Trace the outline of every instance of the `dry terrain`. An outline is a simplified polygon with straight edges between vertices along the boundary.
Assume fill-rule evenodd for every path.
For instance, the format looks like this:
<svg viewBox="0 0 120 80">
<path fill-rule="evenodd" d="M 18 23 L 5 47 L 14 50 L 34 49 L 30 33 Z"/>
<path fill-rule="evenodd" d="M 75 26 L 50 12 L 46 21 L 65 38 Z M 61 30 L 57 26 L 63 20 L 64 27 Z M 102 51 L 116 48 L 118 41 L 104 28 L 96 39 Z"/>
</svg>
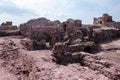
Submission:
<svg viewBox="0 0 120 80">
<path fill-rule="evenodd" d="M 81 66 L 81 64 L 77 63 L 69 64 L 65 65 L 61 65 L 57 64 L 54 62 L 52 60 L 53 57 L 51 56 L 52 52 L 49 50 L 45 50 L 29 51 L 24 48 L 20 43 L 20 40 L 24 38 L 25 37 L 17 36 L 11 36 L 7 37 L 1 37 L 0 40 L 0 45 L 1 45 L 5 42 L 10 40 L 14 42 L 19 49 L 19 57 L 15 59 L 15 61 L 11 59 L 11 61 L 7 61 L 2 58 L 0 60 L 0 80 L 110 80 L 109 78 L 104 75 L 100 72 L 96 70 L 95 71 L 91 69 L 90 68 L 85 66 Z M 100 56 L 104 58 L 110 62 L 114 63 L 119 69 L 120 67 L 120 63 L 119 65 L 120 59 L 120 49 L 114 50 L 115 47 L 119 48 L 120 44 L 120 40 L 119 39 L 115 41 L 114 41 L 111 43 L 102 44 L 101 46 L 105 49 L 105 51 L 95 54 L 96 55 Z M 9 58 L 10 56 L 11 55 L 7 56 Z M 107 50 L 108 48 L 109 46 L 109 50 Z"/>
</svg>

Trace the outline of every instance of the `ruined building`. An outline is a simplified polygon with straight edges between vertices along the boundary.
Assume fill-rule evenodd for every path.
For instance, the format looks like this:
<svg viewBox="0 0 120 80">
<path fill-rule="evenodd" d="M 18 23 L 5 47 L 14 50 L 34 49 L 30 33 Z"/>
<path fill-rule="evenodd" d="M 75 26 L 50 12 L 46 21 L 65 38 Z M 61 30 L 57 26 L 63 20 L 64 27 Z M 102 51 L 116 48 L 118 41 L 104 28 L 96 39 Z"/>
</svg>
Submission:
<svg viewBox="0 0 120 80">
<path fill-rule="evenodd" d="M 105 15 L 104 13 L 102 17 L 94 18 L 94 20 L 93 24 L 95 25 L 99 25 L 109 27 L 119 28 L 120 30 L 120 22 L 117 22 L 113 21 L 112 16 L 110 16 L 110 15 L 105 13 Z"/>
<path fill-rule="evenodd" d="M 99 25 L 100 23 L 100 25 L 105 23 L 108 22 L 113 22 L 112 18 L 113 17 L 107 14 L 103 14 L 103 16 L 98 18 L 94 18 L 94 24 L 95 24 Z"/>
<path fill-rule="evenodd" d="M 13 25 L 12 22 L 8 21 L 5 22 L 7 23 L 2 23 L 0 26 L 0 30 L 16 30 L 17 28 L 17 26 Z"/>
<path fill-rule="evenodd" d="M 16 25 L 13 25 L 11 21 L 6 21 L 6 23 L 2 23 L 0 26 L 0 37 L 7 36 L 11 36 L 20 35 L 20 32 Z"/>
<path fill-rule="evenodd" d="M 119 65 L 120 59 L 120 22 L 117 22 L 113 21 L 112 17 L 107 14 L 103 14 L 103 16 L 98 18 L 94 18 L 94 24 L 90 25 L 88 25 L 82 24 L 82 20 L 76 19 L 68 19 L 63 22 L 58 21 L 60 20 L 52 21 L 46 18 L 41 17 L 43 18 L 32 19 L 20 25 L 18 28 L 12 25 L 12 22 L 7 22 L 0 25 L 0 80 L 10 80 L 9 76 L 4 75 L 6 74 L 1 75 L 4 71 L 1 69 L 5 69 L 5 72 L 5 73 L 9 73 L 16 77 L 17 78 L 13 80 L 120 80 L 120 63 Z M 4 79 L 4 76 L 8 77 Z M 13 79 L 13 77 L 10 78 Z"/>
</svg>

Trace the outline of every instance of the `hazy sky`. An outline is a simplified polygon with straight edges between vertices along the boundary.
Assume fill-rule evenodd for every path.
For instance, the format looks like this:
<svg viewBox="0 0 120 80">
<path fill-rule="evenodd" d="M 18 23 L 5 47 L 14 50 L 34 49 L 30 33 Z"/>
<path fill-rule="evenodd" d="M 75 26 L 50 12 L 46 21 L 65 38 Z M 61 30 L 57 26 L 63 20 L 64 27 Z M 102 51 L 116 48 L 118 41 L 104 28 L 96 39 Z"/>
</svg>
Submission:
<svg viewBox="0 0 120 80">
<path fill-rule="evenodd" d="M 69 18 L 77 19 L 81 19 L 83 23 L 90 24 L 92 24 L 93 20 L 93 17 L 98 17 L 102 15 L 104 13 L 108 13 L 113 16 L 114 20 L 119 21 L 120 21 L 120 0 L 0 0 L 0 23 L 7 21 L 13 21 L 13 23 L 18 25 L 19 24 L 28 21 L 30 19 L 42 17 L 45 17 L 49 19 L 54 20 L 58 19 L 62 21 L 64 21 Z"/>
</svg>

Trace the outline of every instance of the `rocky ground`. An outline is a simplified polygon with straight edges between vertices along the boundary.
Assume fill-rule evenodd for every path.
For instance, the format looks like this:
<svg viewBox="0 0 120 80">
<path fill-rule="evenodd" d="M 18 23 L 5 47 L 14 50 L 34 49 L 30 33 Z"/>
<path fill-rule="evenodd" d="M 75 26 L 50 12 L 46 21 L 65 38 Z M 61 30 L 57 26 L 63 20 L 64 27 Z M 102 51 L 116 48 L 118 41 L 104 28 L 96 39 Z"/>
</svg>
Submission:
<svg viewBox="0 0 120 80">
<path fill-rule="evenodd" d="M 18 27 L 13 25 L 12 22 L 7 21 L 6 23 L 2 23 L 0 26 L 0 80 L 120 80 L 120 63 L 119 65 L 120 59 L 120 22 L 113 21 L 112 16 L 105 14 L 104 13 L 102 17 L 94 18 L 93 24 L 89 25 L 82 24 L 82 20 L 76 19 L 67 19 L 66 21 L 62 22 L 58 20 L 54 21 L 52 21 L 46 18 L 40 18 L 32 19 L 26 22 L 19 25 Z"/>
<path fill-rule="evenodd" d="M 53 51 L 47 50 L 43 50 L 29 51 L 24 48 L 20 43 L 20 40 L 24 38 L 25 37 L 17 36 L 11 36 L 7 37 L 1 37 L 0 40 L 0 80 L 116 80 L 120 80 L 120 72 L 119 74 L 120 67 L 120 63 L 119 65 L 120 59 L 120 39 L 116 40 L 112 42 L 109 42 L 102 44 L 101 45 L 103 49 L 103 51 L 93 55 L 97 56 L 102 57 L 104 61 L 106 61 L 112 64 L 112 68 L 117 68 L 118 71 L 117 76 L 118 74 L 117 78 L 111 79 L 113 78 L 109 77 L 113 75 L 108 76 L 105 71 L 100 71 L 99 69 L 95 69 L 95 70 L 88 65 L 83 65 L 79 63 L 69 63 L 66 65 L 61 65 L 57 64 L 53 61 L 53 57 L 51 56 L 52 52 Z M 109 74 L 114 74 L 115 71 L 112 72 Z M 10 51 L 12 50 L 14 52 L 9 52 L 10 49 Z M 107 69 L 112 71 L 111 67 L 110 69 Z M 2 53 L 3 51 L 4 53 L 4 54 Z M 8 49 L 8 53 L 7 51 Z"/>
<path fill-rule="evenodd" d="M 120 54 L 120 39 L 117 39 L 115 40 L 101 44 L 101 46 L 103 49 L 103 51 L 100 51 L 102 52 L 95 54 L 102 57 L 109 61 L 110 61 L 115 64 L 120 66 L 119 61 L 120 63 L 120 56 L 119 58 Z"/>
</svg>

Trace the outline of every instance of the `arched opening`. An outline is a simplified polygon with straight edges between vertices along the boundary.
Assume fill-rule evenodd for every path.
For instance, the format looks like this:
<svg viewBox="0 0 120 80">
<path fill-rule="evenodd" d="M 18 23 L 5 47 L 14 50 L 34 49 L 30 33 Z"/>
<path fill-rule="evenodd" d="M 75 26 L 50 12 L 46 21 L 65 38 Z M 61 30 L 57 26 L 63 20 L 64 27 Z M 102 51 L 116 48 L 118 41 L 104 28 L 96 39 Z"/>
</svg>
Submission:
<svg viewBox="0 0 120 80">
<path fill-rule="evenodd" d="M 102 24 L 102 21 L 100 21 L 99 24 Z"/>
</svg>

